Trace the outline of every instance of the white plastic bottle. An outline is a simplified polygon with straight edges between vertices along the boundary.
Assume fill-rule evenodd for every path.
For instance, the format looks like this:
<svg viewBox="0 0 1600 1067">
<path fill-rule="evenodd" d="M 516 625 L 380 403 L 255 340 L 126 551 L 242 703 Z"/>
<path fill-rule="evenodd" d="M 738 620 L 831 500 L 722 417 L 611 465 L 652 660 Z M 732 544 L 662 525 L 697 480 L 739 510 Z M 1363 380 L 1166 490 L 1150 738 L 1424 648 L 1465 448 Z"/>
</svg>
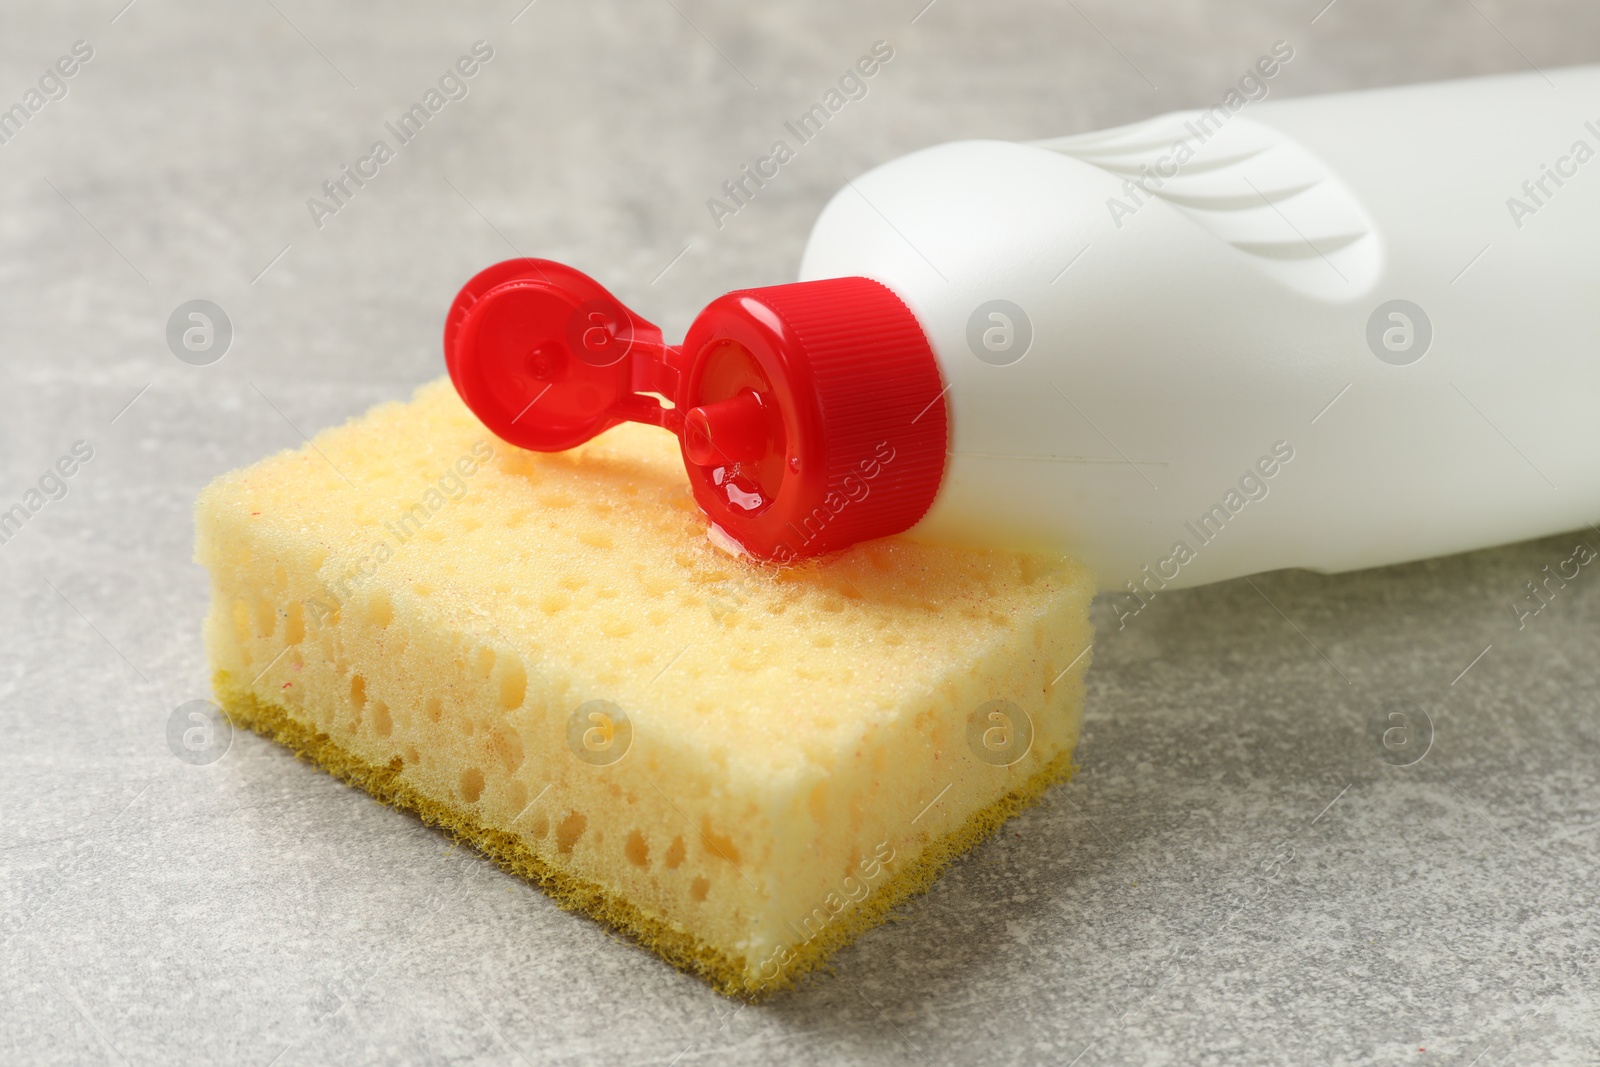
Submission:
<svg viewBox="0 0 1600 1067">
<path fill-rule="evenodd" d="M 849 183 L 822 212 L 803 257 L 802 279 L 865 276 L 893 289 L 923 326 L 948 389 L 949 459 L 934 503 L 912 536 L 977 543 L 1039 542 L 1084 558 L 1107 591 L 1155 591 L 1291 566 L 1335 572 L 1466 550 L 1590 525 L 1600 512 L 1600 66 L 1173 113 L 1121 129 L 1028 144 L 981 140 L 944 144 L 892 161 Z"/>
<path fill-rule="evenodd" d="M 849 182 L 818 219 L 796 283 L 728 293 L 706 308 L 677 347 L 580 272 L 546 260 L 512 260 L 481 271 L 460 292 L 445 327 L 446 362 L 465 401 L 506 441 L 541 450 L 567 449 L 624 419 L 659 424 L 679 434 L 694 496 L 728 542 L 766 559 L 794 560 L 886 534 L 1065 552 L 1086 561 L 1104 589 L 1146 597 L 1160 590 L 1293 566 L 1331 572 L 1413 560 L 1588 526 L 1600 510 L 1600 66 L 1255 104 L 1237 91 L 1209 110 L 1174 113 L 1120 129 L 1029 144 L 969 140 L 918 151 Z M 1256 89 L 1287 54 L 1281 45 L 1257 64 Z"/>
</svg>

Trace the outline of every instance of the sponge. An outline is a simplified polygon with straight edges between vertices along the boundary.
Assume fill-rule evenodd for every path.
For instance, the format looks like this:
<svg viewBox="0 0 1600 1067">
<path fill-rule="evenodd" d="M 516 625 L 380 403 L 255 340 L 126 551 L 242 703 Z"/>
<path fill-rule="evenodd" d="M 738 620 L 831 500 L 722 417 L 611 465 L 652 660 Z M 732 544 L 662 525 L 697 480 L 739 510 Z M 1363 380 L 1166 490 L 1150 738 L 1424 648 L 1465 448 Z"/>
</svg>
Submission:
<svg viewBox="0 0 1600 1067">
<path fill-rule="evenodd" d="M 565 454 L 528 453 L 493 438 L 442 381 L 211 484 L 197 502 L 197 560 L 210 571 L 213 598 L 204 631 L 219 701 L 232 720 L 284 744 L 341 778 L 472 843 L 497 862 L 732 995 L 757 996 L 788 985 L 930 882 L 948 862 L 1070 771 L 1088 659 L 1091 578 L 1071 560 L 886 539 L 800 566 L 759 566 L 717 548 L 689 491 L 674 437 L 656 428 L 624 424 Z"/>
</svg>

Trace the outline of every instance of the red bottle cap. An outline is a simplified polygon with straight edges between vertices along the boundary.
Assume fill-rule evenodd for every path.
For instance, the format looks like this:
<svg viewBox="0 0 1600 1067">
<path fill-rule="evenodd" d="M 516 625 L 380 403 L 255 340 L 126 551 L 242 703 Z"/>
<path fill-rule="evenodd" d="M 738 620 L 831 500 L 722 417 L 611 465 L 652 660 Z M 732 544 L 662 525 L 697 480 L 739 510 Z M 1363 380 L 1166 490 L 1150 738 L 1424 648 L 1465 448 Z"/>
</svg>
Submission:
<svg viewBox="0 0 1600 1067">
<path fill-rule="evenodd" d="M 443 337 L 447 367 L 460 396 L 494 434 L 514 445 L 543 452 L 570 449 L 624 420 L 662 426 L 678 435 L 694 496 L 711 520 L 755 557 L 790 561 L 907 530 L 927 512 L 943 477 L 948 429 L 944 390 L 936 359 L 918 321 L 897 295 L 877 282 L 858 277 L 796 283 L 732 292 L 712 302 L 692 324 L 681 347 L 664 344 L 660 330 L 632 313 L 596 282 L 570 267 L 544 260 L 517 258 L 488 268 L 466 283 L 450 309 Z"/>
</svg>

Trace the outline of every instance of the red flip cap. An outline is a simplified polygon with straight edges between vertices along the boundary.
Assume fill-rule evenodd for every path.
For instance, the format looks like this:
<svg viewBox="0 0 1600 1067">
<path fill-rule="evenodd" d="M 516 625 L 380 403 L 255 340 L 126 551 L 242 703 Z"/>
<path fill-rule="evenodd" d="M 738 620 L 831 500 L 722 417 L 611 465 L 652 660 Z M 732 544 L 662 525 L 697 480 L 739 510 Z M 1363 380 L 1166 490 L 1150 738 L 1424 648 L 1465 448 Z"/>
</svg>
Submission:
<svg viewBox="0 0 1600 1067">
<path fill-rule="evenodd" d="M 466 283 L 450 309 L 443 340 L 448 371 L 463 400 L 491 431 L 513 445 L 537 451 L 567 450 L 626 420 L 661 426 L 678 435 L 694 497 L 711 520 L 755 557 L 782 561 L 804 558 L 906 530 L 927 513 L 944 474 L 948 428 L 944 389 L 936 360 L 920 324 L 899 297 L 879 283 L 858 276 L 734 291 L 710 303 L 692 324 L 681 346 L 666 345 L 659 329 L 633 314 L 590 277 L 553 261 L 517 258 L 488 268 Z"/>
</svg>

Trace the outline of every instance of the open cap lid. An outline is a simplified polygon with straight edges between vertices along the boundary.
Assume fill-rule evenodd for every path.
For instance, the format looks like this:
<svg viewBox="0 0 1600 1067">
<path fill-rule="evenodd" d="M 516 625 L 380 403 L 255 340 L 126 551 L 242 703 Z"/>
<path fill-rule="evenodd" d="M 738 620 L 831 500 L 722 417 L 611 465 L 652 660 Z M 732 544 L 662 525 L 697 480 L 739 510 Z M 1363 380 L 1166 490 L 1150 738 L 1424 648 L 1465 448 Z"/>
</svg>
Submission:
<svg viewBox="0 0 1600 1067">
<path fill-rule="evenodd" d="M 633 314 L 587 275 L 552 261 L 519 258 L 486 269 L 466 284 L 451 307 L 443 338 L 447 365 L 459 395 L 492 432 L 512 444 L 542 452 L 570 449 L 623 420 L 659 425 L 677 434 L 694 496 L 711 521 L 753 556 L 776 560 L 802 559 L 910 528 L 927 512 L 943 478 L 948 432 L 945 390 L 934 354 L 916 317 L 890 289 L 867 278 L 841 278 L 736 291 L 716 299 L 697 317 L 680 346 L 664 345 L 659 329 Z"/>
</svg>

